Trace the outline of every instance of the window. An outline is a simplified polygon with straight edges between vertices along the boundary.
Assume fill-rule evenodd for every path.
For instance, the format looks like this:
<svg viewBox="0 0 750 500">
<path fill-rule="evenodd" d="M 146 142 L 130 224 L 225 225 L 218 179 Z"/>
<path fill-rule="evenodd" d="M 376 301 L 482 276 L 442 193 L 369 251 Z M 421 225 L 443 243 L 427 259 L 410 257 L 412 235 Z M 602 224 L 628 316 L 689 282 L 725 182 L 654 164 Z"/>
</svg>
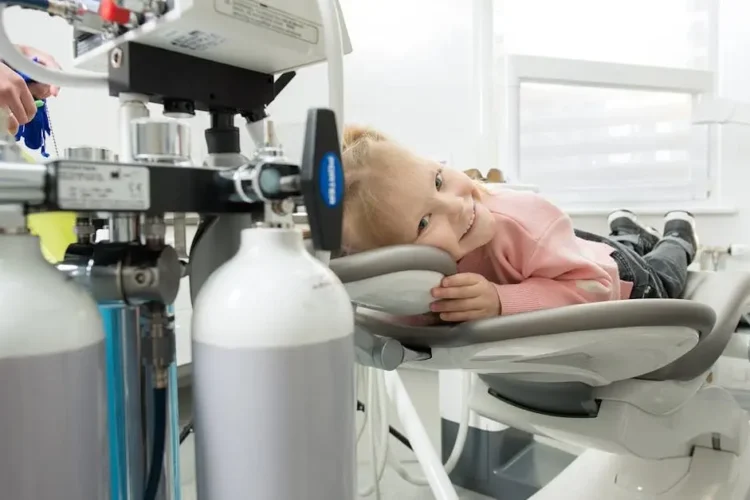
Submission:
<svg viewBox="0 0 750 500">
<path fill-rule="evenodd" d="M 496 0 L 496 46 L 501 58 L 502 93 L 498 97 L 505 106 L 501 157 L 505 158 L 510 175 L 522 182 L 538 185 L 541 192 L 567 206 L 613 206 L 691 201 L 699 203 L 709 198 L 712 167 L 712 129 L 691 125 L 692 105 L 701 95 L 713 93 L 716 1 L 710 0 Z"/>
</svg>

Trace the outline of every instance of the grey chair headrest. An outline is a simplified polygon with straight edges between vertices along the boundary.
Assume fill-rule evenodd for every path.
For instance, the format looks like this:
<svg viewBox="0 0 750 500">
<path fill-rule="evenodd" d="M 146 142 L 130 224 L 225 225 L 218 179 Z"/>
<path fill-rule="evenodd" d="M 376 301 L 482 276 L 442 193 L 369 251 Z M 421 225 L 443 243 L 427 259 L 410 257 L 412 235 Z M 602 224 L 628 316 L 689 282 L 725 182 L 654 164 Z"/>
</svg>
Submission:
<svg viewBox="0 0 750 500">
<path fill-rule="evenodd" d="M 384 275 L 406 271 L 430 271 L 446 275 L 456 274 L 456 264 L 448 254 L 434 247 L 415 245 L 399 245 L 369 251 L 337 258 L 331 260 L 330 267 L 343 283 L 350 283 Z"/>
<path fill-rule="evenodd" d="M 336 274 L 346 287 L 352 302 L 358 305 L 396 315 L 416 315 L 429 311 L 430 304 L 433 300 L 430 293 L 431 289 L 439 284 L 443 277 L 456 272 L 456 264 L 448 254 L 432 247 L 412 245 L 403 245 L 383 248 L 357 254 L 331 259 L 330 269 Z"/>
</svg>

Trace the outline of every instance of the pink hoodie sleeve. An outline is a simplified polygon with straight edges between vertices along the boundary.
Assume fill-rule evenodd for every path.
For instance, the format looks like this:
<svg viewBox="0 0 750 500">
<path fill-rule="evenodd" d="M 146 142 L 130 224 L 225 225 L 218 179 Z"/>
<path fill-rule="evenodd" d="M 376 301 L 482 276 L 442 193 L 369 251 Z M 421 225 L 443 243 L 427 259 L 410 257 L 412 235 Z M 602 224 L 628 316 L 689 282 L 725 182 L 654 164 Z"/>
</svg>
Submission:
<svg viewBox="0 0 750 500">
<path fill-rule="evenodd" d="M 584 303 L 606 301 L 613 297 L 613 278 L 604 268 L 595 262 L 578 243 L 570 218 L 562 213 L 547 229 L 536 243 L 535 247 L 528 257 L 524 259 L 521 271 L 525 279 L 518 284 L 495 285 L 501 305 L 501 315 L 508 315 Z"/>
</svg>

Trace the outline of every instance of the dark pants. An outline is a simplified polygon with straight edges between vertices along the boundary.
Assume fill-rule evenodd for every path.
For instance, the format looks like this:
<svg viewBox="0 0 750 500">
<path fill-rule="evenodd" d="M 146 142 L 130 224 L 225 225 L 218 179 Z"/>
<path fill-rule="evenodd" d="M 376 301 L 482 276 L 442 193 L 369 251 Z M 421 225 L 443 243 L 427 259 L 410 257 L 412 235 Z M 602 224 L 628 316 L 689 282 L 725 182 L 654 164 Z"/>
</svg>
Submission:
<svg viewBox="0 0 750 500">
<path fill-rule="evenodd" d="M 695 256 L 696 250 L 690 242 L 676 237 L 666 237 L 653 244 L 635 235 L 628 235 L 604 237 L 582 231 L 576 229 L 576 235 L 582 239 L 606 243 L 615 249 L 612 256 L 618 266 L 620 279 L 634 284 L 630 297 L 634 299 L 653 298 L 680 298 L 686 285 L 688 273 L 687 269 Z"/>
</svg>

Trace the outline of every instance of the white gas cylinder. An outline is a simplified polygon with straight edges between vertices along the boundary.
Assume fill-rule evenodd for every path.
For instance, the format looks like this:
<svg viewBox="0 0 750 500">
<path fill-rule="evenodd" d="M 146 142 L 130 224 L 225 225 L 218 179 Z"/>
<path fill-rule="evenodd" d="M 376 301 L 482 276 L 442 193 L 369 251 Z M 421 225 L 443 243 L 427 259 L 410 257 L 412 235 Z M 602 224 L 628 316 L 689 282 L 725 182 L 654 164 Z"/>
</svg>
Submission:
<svg viewBox="0 0 750 500">
<path fill-rule="evenodd" d="M 195 301 L 192 323 L 193 378 L 198 499 L 203 500 L 232 500 L 243 498 L 258 500 L 353 500 L 355 496 L 355 430 L 353 313 L 346 291 L 336 276 L 306 251 L 301 233 L 296 229 L 256 228 L 242 230 L 239 252 L 208 278 Z"/>
</svg>

